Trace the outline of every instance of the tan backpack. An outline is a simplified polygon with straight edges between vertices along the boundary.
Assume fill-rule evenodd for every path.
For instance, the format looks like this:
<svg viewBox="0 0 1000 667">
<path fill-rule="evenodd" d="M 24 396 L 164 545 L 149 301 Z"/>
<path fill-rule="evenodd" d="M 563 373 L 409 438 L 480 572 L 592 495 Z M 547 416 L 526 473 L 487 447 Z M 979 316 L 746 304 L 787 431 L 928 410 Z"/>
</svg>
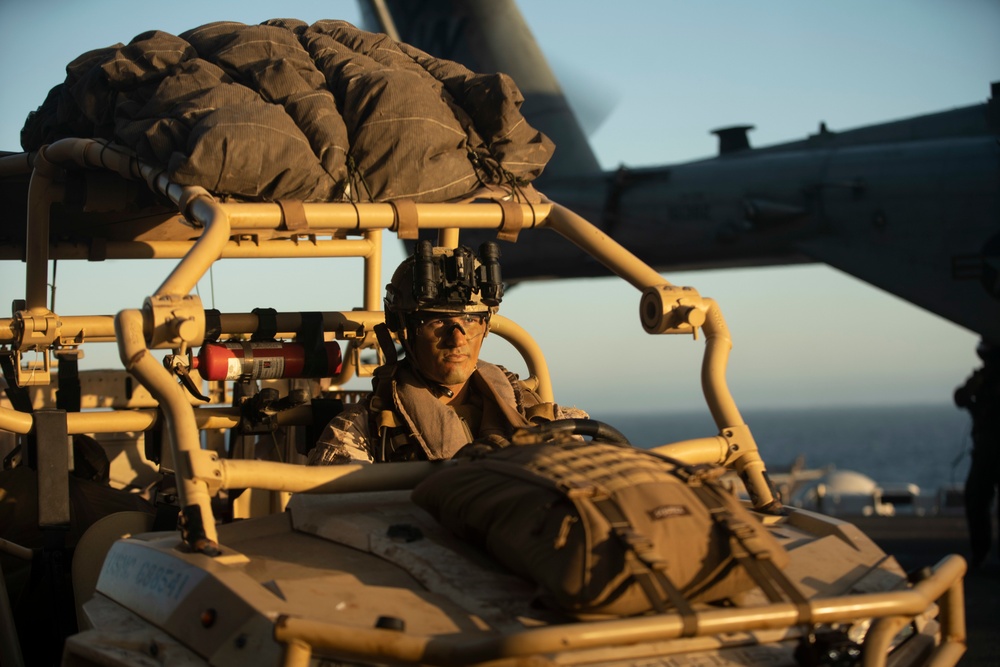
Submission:
<svg viewBox="0 0 1000 667">
<path fill-rule="evenodd" d="M 759 583 L 772 600 L 779 596 L 772 581 L 782 588 L 788 583 L 779 570 L 788 563 L 788 554 L 762 524 L 718 479 L 723 469 L 709 466 L 690 467 L 644 450 L 598 442 L 573 441 L 509 447 L 473 460 L 457 461 L 432 474 L 415 488 L 411 498 L 459 536 L 479 545 L 509 569 L 537 583 L 557 607 L 576 614 L 630 615 L 673 608 L 690 614 L 690 602 L 712 602 L 734 597 Z"/>
</svg>

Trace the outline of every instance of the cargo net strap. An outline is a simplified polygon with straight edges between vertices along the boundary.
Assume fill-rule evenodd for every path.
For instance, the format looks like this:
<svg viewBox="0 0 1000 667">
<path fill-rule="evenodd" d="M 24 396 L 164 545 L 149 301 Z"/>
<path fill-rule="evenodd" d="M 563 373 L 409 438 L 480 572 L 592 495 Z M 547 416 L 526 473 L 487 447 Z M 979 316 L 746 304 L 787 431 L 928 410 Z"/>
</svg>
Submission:
<svg viewBox="0 0 1000 667">
<path fill-rule="evenodd" d="M 397 236 L 403 240 L 416 240 L 419 236 L 417 206 L 415 201 L 408 199 L 401 199 L 389 202 L 395 213 Z"/>
<path fill-rule="evenodd" d="M 519 203 L 507 200 L 498 201 L 503 213 L 503 218 L 501 227 L 497 235 L 500 240 L 512 242 L 516 242 L 518 236 L 524 222 L 523 210 Z"/>
<path fill-rule="evenodd" d="M 281 229 L 295 233 L 302 234 L 307 234 L 309 229 L 303 202 L 296 200 L 280 199 L 276 201 L 281 210 L 282 216 Z"/>
</svg>

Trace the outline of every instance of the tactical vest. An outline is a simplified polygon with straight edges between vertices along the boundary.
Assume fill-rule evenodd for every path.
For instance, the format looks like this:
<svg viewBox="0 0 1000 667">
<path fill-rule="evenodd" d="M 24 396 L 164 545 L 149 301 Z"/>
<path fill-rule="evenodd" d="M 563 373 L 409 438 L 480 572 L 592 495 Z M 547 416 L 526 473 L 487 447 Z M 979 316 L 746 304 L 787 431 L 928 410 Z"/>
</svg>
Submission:
<svg viewBox="0 0 1000 667">
<path fill-rule="evenodd" d="M 529 426 L 533 423 L 554 420 L 555 405 L 544 402 L 512 373 L 502 367 L 480 361 L 471 379 L 483 399 L 483 418 L 478 432 L 474 434 L 453 409 L 439 402 L 437 398 L 405 363 L 385 365 L 375 370 L 368 412 L 372 437 L 373 457 L 376 462 L 439 459 L 451 458 L 460 448 L 480 436 L 491 435 L 508 438 L 515 428 Z"/>
</svg>

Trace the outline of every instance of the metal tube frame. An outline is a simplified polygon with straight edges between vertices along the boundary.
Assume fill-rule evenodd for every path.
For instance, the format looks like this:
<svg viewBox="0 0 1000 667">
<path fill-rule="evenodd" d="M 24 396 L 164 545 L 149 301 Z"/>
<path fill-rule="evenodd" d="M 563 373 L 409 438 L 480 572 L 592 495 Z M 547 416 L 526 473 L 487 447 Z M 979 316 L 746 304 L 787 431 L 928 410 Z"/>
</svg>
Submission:
<svg viewBox="0 0 1000 667">
<path fill-rule="evenodd" d="M 149 355 L 148 317 L 140 310 L 123 310 L 112 319 L 123 365 L 159 400 L 177 468 L 182 505 L 199 511 L 209 543 L 218 541 L 209 497 L 220 489 L 249 487 L 296 492 L 346 492 L 367 489 L 409 488 L 439 463 L 309 468 L 261 461 L 224 461 L 200 447 L 199 428 L 226 428 L 239 419 L 232 411 L 193 407 L 173 376 Z M 722 463 L 739 471 L 758 510 L 775 507 L 758 448 L 730 393 L 724 376 L 732 341 L 719 305 L 690 291 L 672 303 L 672 286 L 664 278 L 587 221 L 555 203 L 521 204 L 526 227 L 548 226 L 576 244 L 641 291 L 664 293 L 661 333 L 706 333 L 701 386 L 720 435 L 661 446 L 658 450 L 688 461 Z M 61 195 L 53 182 L 61 164 L 114 169 L 126 177 L 145 180 L 151 188 L 167 196 L 201 233 L 154 294 L 185 297 L 216 260 L 233 250 L 232 236 L 257 230 L 281 230 L 282 214 L 277 204 L 221 204 L 204 190 L 172 184 L 163 172 L 140 163 L 122 149 L 92 140 L 62 140 L 37 152 L 29 197 L 27 314 L 56 317 L 45 308 L 43 287 L 47 282 L 49 204 Z M 678 637 L 685 631 L 681 617 L 668 614 L 641 619 L 575 624 L 571 632 L 557 626 L 483 638 L 464 636 L 418 637 L 394 634 L 387 642 L 382 630 L 362 630 L 284 616 L 276 626 L 276 639 L 288 646 L 286 664 L 303 664 L 313 650 L 380 656 L 396 661 L 449 665 Z M 909 590 L 811 601 L 805 619 L 795 605 L 781 603 L 743 609 L 698 611 L 696 636 L 749 628 L 774 628 L 875 617 L 864 658 L 866 666 L 885 664 L 885 649 L 900 627 L 936 604 L 942 606 L 943 638 L 935 659 L 946 665 L 962 653 L 964 641 L 961 582 L 966 564 L 954 555 L 938 563 L 930 576 Z M 381 298 L 381 230 L 399 231 L 396 209 L 390 204 L 334 204 L 304 204 L 310 234 L 335 233 L 362 236 L 360 240 L 333 239 L 324 249 L 337 256 L 357 254 L 366 258 L 362 300 L 366 311 L 338 314 L 346 319 L 364 321 L 359 336 L 367 338 Z M 441 242 L 456 244 L 459 228 L 501 229 L 504 209 L 495 203 L 464 205 L 416 204 L 418 228 L 439 230 Z M 546 398 L 551 398 L 551 385 L 544 359 L 531 338 L 513 322 L 497 316 L 493 331 L 511 341 L 525 357 Z M 112 417 L 75 415 L 67 419 L 70 433 L 115 429 L 141 430 L 155 422 L 154 413 L 146 409 Z M 30 416 L 0 407 L 0 429 L 26 434 L 34 427 Z M 0 344 L 11 342 L 18 348 L 23 344 L 14 321 L 0 328 Z M 65 318 L 68 329 L 82 331 L 92 320 Z M 101 318 L 94 337 L 108 337 L 106 318 Z M 202 341 L 183 339 L 182 348 Z M 243 327 L 237 315 L 229 325 Z M 60 339 L 55 331 L 47 343 Z"/>
<path fill-rule="evenodd" d="M 144 179 L 150 187 L 168 197 L 194 226 L 204 229 L 154 295 L 187 295 L 231 242 L 230 237 L 239 233 L 258 230 L 279 231 L 284 220 L 278 204 L 220 204 L 204 189 L 171 183 L 163 171 L 137 161 L 128 151 L 94 140 L 66 139 L 39 150 L 32 179 L 39 178 L 38 207 L 56 195 L 43 187 L 56 171 L 54 163 L 110 168 L 127 177 Z M 720 461 L 717 439 L 704 440 L 707 449 L 696 454 L 688 442 L 677 454 L 726 464 L 740 472 L 755 507 L 768 511 L 781 507 L 767 479 L 765 467 L 751 433 L 739 413 L 724 377 L 732 340 L 718 304 L 691 291 L 683 292 L 683 298 L 672 304 L 670 291 L 666 289 L 664 321 L 672 318 L 680 324 L 664 328 L 666 333 L 705 332 L 706 344 L 702 368 L 702 383 L 707 405 L 727 445 L 726 457 Z M 399 231 L 398 213 L 391 203 L 303 204 L 310 233 L 363 234 L 366 245 L 357 252 L 366 259 L 362 300 L 367 311 L 376 312 L 381 298 L 381 230 Z M 560 205 L 546 201 L 539 204 L 521 204 L 525 227 L 550 227 L 580 247 L 638 289 L 647 291 L 673 287 L 667 280 L 589 222 Z M 438 229 L 441 242 L 456 245 L 460 228 L 500 229 L 505 215 L 499 202 L 458 206 L 451 204 L 416 204 L 418 228 Z M 509 339 L 526 358 L 545 398 L 551 398 L 551 382 L 539 349 L 520 328 L 498 316 L 493 330 Z M 29 210 L 30 239 L 28 277 L 42 276 L 47 255 L 47 218 Z M 22 431 L 25 423 L 0 412 L 0 424 L 7 423 Z M 332 248 L 336 254 L 352 254 L 347 241 Z M 351 342 L 351 346 L 372 345 L 372 335 L 366 327 L 364 342 Z M 74 330 L 83 323 L 66 318 Z M 98 335 L 108 335 L 105 323 Z M 12 336 L 16 339 L 16 327 L 11 326 Z M 346 371 L 338 380 L 349 378 Z"/>
<path fill-rule="evenodd" d="M 329 656 L 383 660 L 397 664 L 420 664 L 450 667 L 517 659 L 539 654 L 556 654 L 588 649 L 734 632 L 787 628 L 802 624 L 844 623 L 866 618 L 877 618 L 863 645 L 864 667 L 885 667 L 889 643 L 899 630 L 938 603 L 945 617 L 960 613 L 962 577 L 966 563 L 960 556 L 948 556 L 934 567 L 931 575 L 908 590 L 862 595 L 851 595 L 810 601 L 805 619 L 793 603 L 775 603 L 753 607 L 702 610 L 694 612 L 694 634 L 686 631 L 685 619 L 677 612 L 638 618 L 575 623 L 570 626 L 553 626 L 485 636 L 464 634 L 428 636 L 409 635 L 387 630 L 351 627 L 299 617 L 281 616 L 275 625 L 274 639 L 295 650 L 286 650 L 286 666 L 300 663 L 295 661 L 311 657 L 313 650 Z M 932 664 L 955 664 L 964 651 L 964 623 L 961 628 L 952 627 L 943 632 L 942 642 L 931 659 Z"/>
</svg>

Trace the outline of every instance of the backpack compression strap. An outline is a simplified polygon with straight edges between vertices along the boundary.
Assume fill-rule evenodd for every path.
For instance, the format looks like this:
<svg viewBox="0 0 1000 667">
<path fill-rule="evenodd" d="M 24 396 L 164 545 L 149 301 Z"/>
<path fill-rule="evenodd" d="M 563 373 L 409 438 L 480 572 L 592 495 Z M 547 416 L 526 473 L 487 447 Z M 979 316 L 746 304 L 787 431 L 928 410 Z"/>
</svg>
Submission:
<svg viewBox="0 0 1000 667">
<path fill-rule="evenodd" d="M 707 507 L 713 520 L 724 529 L 729 537 L 731 551 L 735 560 L 744 567 L 771 602 L 781 602 L 785 597 L 795 605 L 798 611 L 798 623 L 811 623 L 811 609 L 807 598 L 774 562 L 768 549 L 761 544 L 753 527 L 736 517 L 726 505 L 730 502 L 736 502 L 735 498 L 723 498 L 720 494 L 725 493 L 713 487 L 702 485 L 692 478 L 689 482 L 690 487 Z"/>
<path fill-rule="evenodd" d="M 647 598 L 658 613 L 665 613 L 667 609 L 663 601 L 663 594 L 667 597 L 676 609 L 682 620 L 682 637 L 694 637 L 697 632 L 697 616 L 686 598 L 665 573 L 666 564 L 656 557 L 652 543 L 644 536 L 635 530 L 616 502 L 611 497 L 574 497 L 577 502 L 590 502 L 607 520 L 613 533 L 626 548 L 625 564 L 634 580 L 639 584 Z M 657 583 L 661 590 L 657 591 Z"/>
</svg>

